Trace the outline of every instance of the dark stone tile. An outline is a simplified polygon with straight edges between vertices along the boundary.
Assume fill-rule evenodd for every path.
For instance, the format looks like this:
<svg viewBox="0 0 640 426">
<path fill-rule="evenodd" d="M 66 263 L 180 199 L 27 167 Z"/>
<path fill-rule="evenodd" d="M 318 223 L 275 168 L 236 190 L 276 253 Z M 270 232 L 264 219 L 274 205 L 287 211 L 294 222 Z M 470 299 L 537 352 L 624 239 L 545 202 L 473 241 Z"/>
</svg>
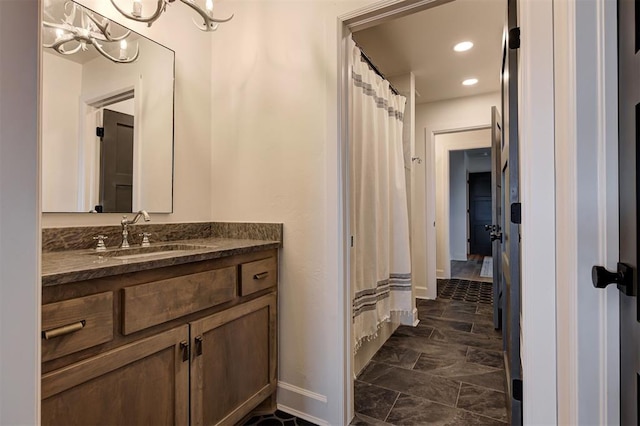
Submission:
<svg viewBox="0 0 640 426">
<path fill-rule="evenodd" d="M 493 338 L 483 335 L 457 331 L 455 330 L 440 330 L 436 329 L 430 336 L 430 340 L 434 340 L 448 343 L 452 343 L 485 349 L 498 351 L 502 349 L 502 341 L 498 339 Z"/>
<path fill-rule="evenodd" d="M 450 313 L 464 313 L 475 314 L 477 310 L 477 304 L 473 303 L 467 303 L 463 304 L 459 302 L 458 303 L 452 302 L 453 304 L 445 310 L 445 313 L 449 312 Z"/>
<path fill-rule="evenodd" d="M 455 406 L 456 401 L 459 389 L 459 382 L 431 375 L 413 370 L 409 370 L 372 362 L 366 367 L 359 380 L 389 389 L 438 402 L 451 406 Z"/>
<path fill-rule="evenodd" d="M 374 356 L 372 359 L 374 361 L 409 369 L 413 368 L 420 355 L 420 352 L 407 348 L 389 345 L 383 345 Z"/>
<path fill-rule="evenodd" d="M 437 318 L 425 317 L 420 319 L 420 323 L 424 325 L 437 329 L 449 329 L 467 332 L 469 332 L 472 330 L 473 324 L 471 323 L 449 319 L 441 318 Z"/>
<path fill-rule="evenodd" d="M 419 425 L 449 426 L 470 425 L 504 425 L 505 423 L 500 422 L 465 411 L 408 395 L 401 394 L 391 412 L 387 420 L 389 423 L 406 426 Z"/>
<path fill-rule="evenodd" d="M 467 410 L 480 415 L 503 421 L 507 421 L 507 415 L 505 395 L 503 392 L 499 392 L 481 387 L 463 383 L 460 392 L 458 399 L 457 407 Z"/>
<path fill-rule="evenodd" d="M 398 392 L 392 390 L 386 389 L 367 383 L 356 380 L 354 384 L 355 390 L 355 411 L 370 417 L 380 420 L 385 420 L 399 394 Z"/>
<path fill-rule="evenodd" d="M 391 346 L 408 348 L 433 357 L 443 357 L 449 359 L 458 359 L 465 360 L 468 346 L 442 342 L 436 340 L 415 338 L 416 337 L 396 336 L 394 335 L 389 338 L 385 344 L 385 346 Z"/>
<path fill-rule="evenodd" d="M 350 424 L 350 426 L 390 426 L 390 424 L 383 421 L 372 418 L 367 416 L 360 413 L 355 413 L 355 417 Z"/>
<path fill-rule="evenodd" d="M 299 426 L 319 426 L 314 423 L 308 421 L 301 418 L 296 418 L 296 424 Z"/>
<path fill-rule="evenodd" d="M 283 426 L 283 421 L 279 419 L 275 418 L 269 418 L 261 420 L 257 423 L 257 426 Z"/>
<path fill-rule="evenodd" d="M 484 373 L 479 372 L 474 374 L 447 376 L 464 383 L 472 384 L 495 390 L 501 392 L 505 392 L 505 371 L 501 369 L 497 369 L 492 371 L 488 371 Z M 466 363 L 469 365 L 474 365 L 470 363 Z M 480 364 L 474 364 L 478 366 Z"/>
<path fill-rule="evenodd" d="M 493 317 L 493 306 L 490 304 L 478 304 L 476 312 L 476 314 L 483 315 L 488 315 L 492 317 Z"/>
<path fill-rule="evenodd" d="M 477 334 L 482 334 L 491 337 L 499 339 L 503 338 L 502 337 L 502 331 L 495 329 L 493 324 L 490 325 L 482 323 L 474 323 L 471 332 Z"/>
<path fill-rule="evenodd" d="M 492 367 L 504 369 L 504 357 L 502 352 L 498 351 L 492 351 L 475 348 L 470 347 L 466 356 L 467 361 Z"/>
<path fill-rule="evenodd" d="M 406 326 L 402 325 L 398 327 L 398 328 L 393 334 L 394 336 L 417 337 L 421 337 L 428 338 L 431 334 L 433 330 L 433 327 L 429 327 L 425 325 L 419 324 L 415 327 L 411 326 Z"/>
<path fill-rule="evenodd" d="M 472 323 L 477 323 L 489 325 L 493 325 L 493 321 L 491 316 L 472 313 L 463 312 L 453 309 L 445 310 L 441 316 L 441 318 L 445 318 Z"/>
<path fill-rule="evenodd" d="M 450 378 L 459 381 L 464 381 L 484 386 L 484 383 L 476 383 L 476 381 L 463 380 L 469 378 L 473 380 L 474 376 L 478 376 L 477 381 L 486 376 L 496 372 L 503 374 L 502 370 L 478 364 L 470 363 L 463 360 L 451 360 L 421 356 L 413 369 L 426 372 L 435 375 Z M 501 380 L 499 387 L 487 386 L 499 390 L 503 390 L 503 385 Z M 493 383 L 494 379 L 486 378 L 486 381 Z"/>
</svg>

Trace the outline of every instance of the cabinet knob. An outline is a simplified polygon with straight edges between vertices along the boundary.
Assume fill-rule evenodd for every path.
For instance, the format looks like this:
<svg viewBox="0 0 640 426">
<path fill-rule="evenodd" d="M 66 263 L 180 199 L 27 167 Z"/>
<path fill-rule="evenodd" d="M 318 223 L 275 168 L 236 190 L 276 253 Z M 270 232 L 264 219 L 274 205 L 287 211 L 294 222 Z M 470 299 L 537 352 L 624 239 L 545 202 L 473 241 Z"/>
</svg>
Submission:
<svg viewBox="0 0 640 426">
<path fill-rule="evenodd" d="M 194 338 L 195 342 L 195 355 L 198 356 L 202 355 L 203 350 L 202 346 L 203 340 L 202 336 L 198 336 Z"/>
<path fill-rule="evenodd" d="M 182 361 L 185 362 L 189 360 L 189 356 L 190 350 L 189 352 L 190 347 L 189 343 L 187 341 L 183 341 L 181 342 L 180 343 L 180 347 L 182 351 Z"/>
</svg>

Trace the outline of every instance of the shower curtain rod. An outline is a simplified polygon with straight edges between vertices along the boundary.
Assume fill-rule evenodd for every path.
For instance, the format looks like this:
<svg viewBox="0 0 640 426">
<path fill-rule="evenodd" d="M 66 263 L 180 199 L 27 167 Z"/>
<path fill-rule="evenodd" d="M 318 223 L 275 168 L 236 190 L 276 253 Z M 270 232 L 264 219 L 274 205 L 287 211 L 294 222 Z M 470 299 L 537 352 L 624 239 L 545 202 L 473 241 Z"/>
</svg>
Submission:
<svg viewBox="0 0 640 426">
<path fill-rule="evenodd" d="M 360 49 L 362 59 L 364 59 L 372 70 L 377 74 L 384 80 L 386 80 L 389 84 L 391 90 L 395 95 L 399 95 L 398 91 L 391 83 L 374 64 L 371 60 L 364 52 L 360 46 L 357 47 Z"/>
</svg>

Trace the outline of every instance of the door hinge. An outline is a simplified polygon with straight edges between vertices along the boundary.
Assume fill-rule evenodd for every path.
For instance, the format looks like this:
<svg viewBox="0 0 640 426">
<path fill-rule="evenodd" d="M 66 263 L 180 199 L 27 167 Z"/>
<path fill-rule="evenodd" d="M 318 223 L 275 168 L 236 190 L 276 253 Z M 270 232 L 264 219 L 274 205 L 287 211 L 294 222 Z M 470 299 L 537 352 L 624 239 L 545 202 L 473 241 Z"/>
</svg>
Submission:
<svg viewBox="0 0 640 426">
<path fill-rule="evenodd" d="M 96 127 L 96 136 L 101 138 L 104 137 L 104 127 Z"/>
<path fill-rule="evenodd" d="M 511 29 L 510 29 L 508 34 L 509 38 L 509 42 L 508 42 L 510 50 L 511 49 L 518 49 L 520 46 L 520 29 L 519 27 L 515 27 Z"/>
<path fill-rule="evenodd" d="M 511 222 L 515 224 L 521 224 L 521 203 L 517 202 L 519 203 L 512 203 L 511 206 Z"/>
<path fill-rule="evenodd" d="M 350 246 L 353 247 L 354 247 L 354 238 L 352 235 L 350 238 Z"/>
<path fill-rule="evenodd" d="M 512 382 L 512 398 L 516 400 L 522 402 L 523 386 L 523 384 L 522 379 L 513 379 Z"/>
</svg>

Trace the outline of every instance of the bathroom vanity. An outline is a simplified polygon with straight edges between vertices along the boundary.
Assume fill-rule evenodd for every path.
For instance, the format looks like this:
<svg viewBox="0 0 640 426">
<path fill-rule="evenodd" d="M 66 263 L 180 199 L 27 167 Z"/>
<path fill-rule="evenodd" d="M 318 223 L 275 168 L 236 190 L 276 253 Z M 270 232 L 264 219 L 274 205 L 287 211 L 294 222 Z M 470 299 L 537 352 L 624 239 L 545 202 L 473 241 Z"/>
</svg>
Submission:
<svg viewBox="0 0 640 426">
<path fill-rule="evenodd" d="M 88 424 L 131 425 L 196 425 L 235 424 L 261 405 L 270 410 L 275 403 L 277 357 L 277 281 L 279 241 L 220 238 L 207 238 L 155 243 L 156 252 L 112 250 L 101 253 L 89 249 L 43 253 L 42 330 L 42 424 L 84 425 Z"/>
</svg>

